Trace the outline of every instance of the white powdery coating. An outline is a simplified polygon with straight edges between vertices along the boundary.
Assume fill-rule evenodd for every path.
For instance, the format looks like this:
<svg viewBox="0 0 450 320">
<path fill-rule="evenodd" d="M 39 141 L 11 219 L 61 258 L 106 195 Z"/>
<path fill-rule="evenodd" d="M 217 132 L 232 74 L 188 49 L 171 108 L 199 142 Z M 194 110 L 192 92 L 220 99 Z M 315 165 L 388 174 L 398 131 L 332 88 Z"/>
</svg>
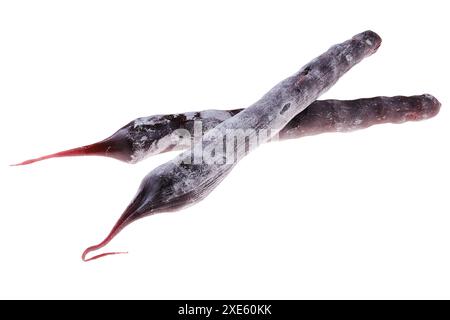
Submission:
<svg viewBox="0 0 450 320">
<path fill-rule="evenodd" d="M 186 120 L 188 121 L 192 121 L 195 120 L 195 115 L 198 113 L 196 112 L 187 112 L 183 114 L 186 116 Z"/>
<path fill-rule="evenodd" d="M 151 155 L 144 150 L 145 149 L 139 149 L 141 150 L 137 150 L 131 155 L 131 159 L 128 162 L 132 164 L 134 164 L 143 160 L 149 156 Z"/>
<path fill-rule="evenodd" d="M 203 136 L 203 143 L 200 147 L 207 149 L 219 148 L 223 144 L 217 133 L 225 135 L 232 130 L 248 129 L 259 130 L 270 129 L 270 135 L 265 136 L 261 143 L 266 141 L 276 134 L 295 116 L 303 110 L 333 85 L 346 72 L 365 57 L 371 55 L 379 46 L 368 45 L 367 39 L 372 38 L 375 42 L 380 43 L 379 37 L 372 32 L 364 32 L 343 43 L 331 47 L 328 51 L 312 61 L 295 74 L 279 83 L 258 101 L 233 117 L 222 122 Z M 233 163 L 225 162 L 191 164 L 192 151 L 188 150 L 182 153 L 174 159 L 160 166 L 146 176 L 143 183 L 148 186 L 161 185 L 163 180 L 164 189 L 158 191 L 159 196 L 158 201 L 179 208 L 202 199 L 214 189 L 245 154 L 239 154 Z M 230 153 L 234 152 L 233 148 L 226 148 L 226 159 Z M 166 208 L 163 203 L 160 208 Z"/>
<path fill-rule="evenodd" d="M 140 161 L 151 155 L 158 154 L 170 147 L 174 150 L 178 150 L 183 147 L 178 145 L 177 140 L 173 135 L 174 131 L 168 130 L 167 136 L 159 136 L 161 133 L 161 127 L 170 126 L 173 118 L 184 117 L 182 121 L 184 126 L 187 126 L 189 122 L 192 122 L 190 126 L 194 127 L 194 121 L 202 122 L 200 127 L 202 131 L 197 133 L 201 136 L 209 130 L 215 127 L 222 122 L 232 117 L 232 112 L 225 110 L 219 110 L 211 109 L 197 112 L 188 112 L 179 114 L 165 115 L 158 115 L 139 118 L 132 122 L 133 134 L 129 136 L 133 143 L 133 152 L 130 163 L 135 163 Z M 153 141 L 150 145 L 147 142 L 148 140 Z"/>
<path fill-rule="evenodd" d="M 156 124 L 167 124 L 171 121 L 168 119 L 164 118 L 164 115 L 153 115 L 155 116 L 136 118 L 133 122 L 134 129 L 135 128 L 142 126 L 152 126 Z"/>
<path fill-rule="evenodd" d="M 216 119 L 222 122 L 230 118 L 231 117 L 229 112 L 228 111 L 216 110 L 211 109 L 209 110 L 205 110 L 200 112 L 200 117 L 203 119 Z"/>
<path fill-rule="evenodd" d="M 361 119 L 355 119 L 353 123 L 355 125 L 359 125 L 364 121 Z"/>
<path fill-rule="evenodd" d="M 164 150 L 174 145 L 175 141 L 172 134 L 168 134 L 159 139 L 153 141 L 149 147 L 144 147 L 144 143 L 148 140 L 148 136 L 142 136 L 139 141 L 135 141 L 134 146 L 134 151 L 131 157 L 130 163 L 136 163 L 143 160 L 148 157 L 152 155 L 159 154 Z"/>
</svg>

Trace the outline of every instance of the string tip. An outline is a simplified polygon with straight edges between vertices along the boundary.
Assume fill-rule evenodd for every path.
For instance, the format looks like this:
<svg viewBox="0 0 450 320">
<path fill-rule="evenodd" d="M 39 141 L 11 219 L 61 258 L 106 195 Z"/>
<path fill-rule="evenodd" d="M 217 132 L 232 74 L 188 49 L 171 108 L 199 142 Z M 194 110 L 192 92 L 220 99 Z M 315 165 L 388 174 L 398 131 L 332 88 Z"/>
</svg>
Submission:
<svg viewBox="0 0 450 320">
<path fill-rule="evenodd" d="M 91 250 L 88 251 L 86 250 L 81 257 L 84 262 L 88 262 L 94 260 L 107 256 L 112 255 L 124 254 L 128 254 L 128 251 L 120 252 L 110 252 L 104 253 L 97 255 L 94 256 L 89 258 L 86 258 L 86 256 Z"/>
<path fill-rule="evenodd" d="M 23 162 L 11 164 L 9 165 L 10 167 L 21 166 L 26 165 L 32 162 L 28 161 L 23 161 Z"/>
</svg>

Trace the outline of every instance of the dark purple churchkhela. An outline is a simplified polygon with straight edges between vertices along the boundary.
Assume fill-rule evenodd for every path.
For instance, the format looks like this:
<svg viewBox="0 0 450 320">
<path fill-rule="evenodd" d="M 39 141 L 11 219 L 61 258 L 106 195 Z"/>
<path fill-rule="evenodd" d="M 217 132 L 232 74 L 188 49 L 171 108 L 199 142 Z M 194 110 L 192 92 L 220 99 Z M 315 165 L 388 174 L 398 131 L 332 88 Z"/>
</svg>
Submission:
<svg viewBox="0 0 450 320">
<path fill-rule="evenodd" d="M 328 132 L 347 132 L 367 128 L 373 125 L 388 123 L 403 123 L 409 121 L 418 121 L 427 119 L 433 117 L 438 114 L 441 104 L 436 98 L 428 94 L 412 96 L 407 97 L 403 96 L 366 98 L 354 100 L 332 100 L 316 101 L 310 106 L 291 120 L 279 133 L 280 139 L 291 139 Z"/>
<path fill-rule="evenodd" d="M 390 97 L 379 97 L 351 100 L 317 100 L 292 119 L 279 133 L 279 140 L 299 138 L 304 136 L 332 132 L 346 132 L 366 128 L 373 125 L 387 123 L 399 123 L 427 119 L 434 116 L 439 112 L 440 104 L 432 95 L 424 94 L 425 95 L 406 97 L 402 96 Z M 179 114 L 159 115 L 139 118 L 127 124 L 111 136 L 102 141 L 85 146 L 60 152 L 42 157 L 25 161 L 17 165 L 23 165 L 55 157 L 90 155 L 110 157 L 130 163 L 135 163 L 147 157 L 168 151 L 184 149 L 190 145 L 181 140 L 177 140 L 174 134 L 177 130 L 182 129 L 187 130 L 194 138 L 194 123 L 199 121 L 204 132 L 212 129 L 222 122 L 241 112 L 243 108 L 233 110 L 209 110 Z"/>
<path fill-rule="evenodd" d="M 191 163 L 192 152 L 189 150 L 182 153 L 174 159 L 158 167 L 149 173 L 143 180 L 133 200 L 119 219 L 107 237 L 100 243 L 86 249 L 81 256 L 84 261 L 95 259 L 112 253 L 105 253 L 89 258 L 85 257 L 91 252 L 101 248 L 114 238 L 124 227 L 136 220 L 152 214 L 176 210 L 189 206 L 205 198 L 227 175 L 245 154 L 234 152 L 243 146 L 237 143 L 231 148 L 227 148 L 223 155 L 219 153 L 223 143 L 223 138 L 231 131 L 246 129 L 257 131 L 270 131 L 270 135 L 264 137 L 258 136 L 258 141 L 262 143 L 268 140 L 276 134 L 298 114 L 336 83 L 339 78 L 364 58 L 374 53 L 381 44 L 381 38 L 375 33 L 371 31 L 366 31 L 355 36 L 351 39 L 335 46 L 306 65 L 298 72 L 279 83 L 255 103 L 232 117 L 222 122 L 203 136 L 200 151 L 213 150 L 216 160 L 212 162 L 204 161 Z M 231 157 L 235 157 L 233 162 L 225 161 Z"/>
</svg>

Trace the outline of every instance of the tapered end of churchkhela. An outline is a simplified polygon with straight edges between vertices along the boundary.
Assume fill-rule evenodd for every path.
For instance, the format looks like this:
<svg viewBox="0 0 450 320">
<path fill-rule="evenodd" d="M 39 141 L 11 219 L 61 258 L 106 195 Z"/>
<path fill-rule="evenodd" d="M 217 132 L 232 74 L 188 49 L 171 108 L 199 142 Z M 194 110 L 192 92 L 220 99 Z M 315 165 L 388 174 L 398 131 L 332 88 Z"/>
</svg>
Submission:
<svg viewBox="0 0 450 320">
<path fill-rule="evenodd" d="M 96 255 L 89 258 L 85 257 L 91 252 L 100 249 L 108 244 L 120 231 L 122 227 L 121 226 L 120 221 L 118 221 L 116 225 L 113 228 L 110 233 L 103 241 L 96 245 L 91 246 L 86 249 L 85 250 L 82 255 L 82 260 L 86 262 L 98 259 L 107 256 L 111 255 L 124 254 L 129 254 L 126 251 L 108 252 Z"/>
<path fill-rule="evenodd" d="M 10 166 L 19 166 L 26 165 L 48 159 L 62 157 L 85 156 L 101 156 L 113 158 L 123 161 L 128 162 L 131 160 L 132 148 L 132 142 L 127 137 L 125 130 L 121 129 L 111 136 L 99 142 L 63 151 L 27 160 L 19 163 L 13 164 Z"/>
<path fill-rule="evenodd" d="M 110 232 L 105 238 L 105 239 L 98 244 L 89 247 L 85 249 L 82 255 L 82 260 L 86 262 L 110 255 L 123 254 L 129 252 L 108 252 L 95 255 L 91 257 L 86 257 L 89 253 L 96 251 L 104 247 L 124 228 L 131 223 L 147 215 L 151 214 L 153 208 L 158 207 L 155 204 L 159 198 L 160 185 L 153 180 L 144 179 L 135 197 L 122 214 Z"/>
<path fill-rule="evenodd" d="M 91 246 L 84 250 L 82 256 L 82 260 L 86 262 L 110 255 L 119 254 L 125 252 L 108 252 L 95 255 L 91 257 L 87 257 L 89 253 L 100 249 L 104 247 L 120 232 L 127 226 L 133 222 L 144 217 L 158 213 L 174 211 L 178 210 L 188 205 L 195 195 L 189 193 L 185 193 L 176 196 L 173 187 L 179 178 L 177 174 L 171 175 L 164 175 L 163 172 L 172 172 L 176 169 L 176 164 L 170 163 L 169 167 L 166 165 L 162 165 L 156 168 L 143 179 L 137 192 L 134 198 L 122 214 L 108 235 L 99 244 Z"/>
<path fill-rule="evenodd" d="M 86 262 L 110 255 L 122 254 L 126 254 L 129 252 L 108 252 L 100 254 L 87 258 L 87 255 L 91 252 L 98 250 L 106 246 L 123 228 L 132 221 L 128 221 L 133 215 L 136 209 L 132 202 L 129 206 L 121 216 L 105 239 L 98 244 L 89 247 L 85 249 L 82 255 L 82 260 Z"/>
</svg>

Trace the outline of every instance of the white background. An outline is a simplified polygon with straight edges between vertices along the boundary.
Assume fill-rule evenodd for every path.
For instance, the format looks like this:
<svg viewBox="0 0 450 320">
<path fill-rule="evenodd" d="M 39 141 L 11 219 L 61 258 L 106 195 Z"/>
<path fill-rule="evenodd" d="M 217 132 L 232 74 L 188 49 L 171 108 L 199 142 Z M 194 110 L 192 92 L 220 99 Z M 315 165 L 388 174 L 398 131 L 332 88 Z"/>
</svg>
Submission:
<svg viewBox="0 0 450 320">
<path fill-rule="evenodd" d="M 391 1 L 387 2 L 335 1 L 223 1 L 2 1 L 0 5 L 0 107 L 1 117 L 0 298 L 8 298 L 446 298 L 450 298 L 449 121 L 449 87 L 448 12 L 445 1 Z M 8 167 L 10 163 L 103 139 L 137 116 L 218 108 L 246 107 L 258 99 L 272 86 L 333 45 L 369 28 L 380 34 L 384 41 L 378 52 L 351 70 L 340 82 L 322 97 L 347 99 L 383 95 L 433 94 L 444 104 L 439 115 L 427 121 L 397 125 L 384 125 L 348 134 L 330 134 L 264 145 L 243 160 L 213 193 L 202 202 L 183 211 L 149 217 L 130 225 L 105 249 L 130 251 L 128 255 L 108 257 L 86 264 L 79 259 L 83 249 L 102 240 L 135 193 L 142 177 L 156 166 L 174 157 L 174 153 L 156 156 L 134 166 L 103 157 L 53 159 L 25 167 Z"/>
</svg>

